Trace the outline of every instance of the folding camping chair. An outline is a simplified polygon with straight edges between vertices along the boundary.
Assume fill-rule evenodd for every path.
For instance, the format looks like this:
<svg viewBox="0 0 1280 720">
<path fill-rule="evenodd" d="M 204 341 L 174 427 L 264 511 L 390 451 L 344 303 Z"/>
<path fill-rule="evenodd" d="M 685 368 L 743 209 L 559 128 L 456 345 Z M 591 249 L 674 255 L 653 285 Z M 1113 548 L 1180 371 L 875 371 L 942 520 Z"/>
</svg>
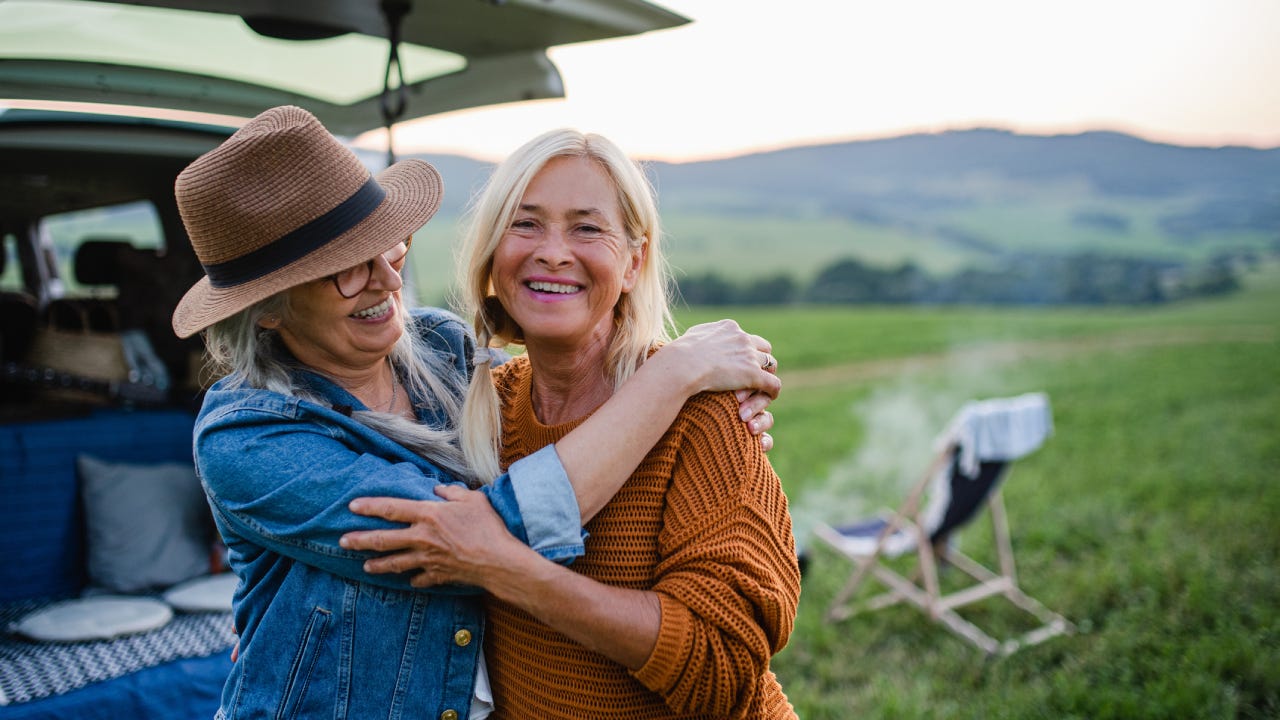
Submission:
<svg viewBox="0 0 1280 720">
<path fill-rule="evenodd" d="M 827 609 L 829 623 L 906 601 L 989 654 L 1005 655 L 1075 629 L 1072 624 L 1023 592 L 1018 585 L 1001 489 L 1010 462 L 1035 451 L 1053 431 L 1047 395 L 1038 392 L 1020 396 L 967 403 L 935 442 L 935 454 L 925 475 L 917 482 L 896 512 L 842 527 L 820 524 L 815 529 L 816 536 L 854 563 L 853 573 Z M 1037 619 L 1040 625 L 1018 637 L 999 641 L 959 614 L 957 608 L 994 596 L 1002 596 Z M 990 511 L 1000 572 L 990 570 L 952 546 L 951 536 L 978 515 L 984 502 Z M 943 594 L 939 582 L 940 561 L 962 571 L 977 583 Z M 910 553 L 918 555 L 916 570 L 911 580 L 892 569 L 886 561 Z M 889 589 L 861 603 L 850 602 L 867 578 L 874 577 Z M 922 511 L 918 508 L 927 488 L 929 503 Z"/>
</svg>

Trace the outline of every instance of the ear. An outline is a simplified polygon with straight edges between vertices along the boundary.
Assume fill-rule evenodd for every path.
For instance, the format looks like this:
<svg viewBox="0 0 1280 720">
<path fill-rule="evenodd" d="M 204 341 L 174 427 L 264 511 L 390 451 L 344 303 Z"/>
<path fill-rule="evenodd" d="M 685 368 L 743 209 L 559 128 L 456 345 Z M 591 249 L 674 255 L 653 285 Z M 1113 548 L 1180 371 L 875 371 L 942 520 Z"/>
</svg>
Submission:
<svg viewBox="0 0 1280 720">
<path fill-rule="evenodd" d="M 647 236 L 638 247 L 631 250 L 628 266 L 624 272 L 622 287 L 622 291 L 627 294 L 633 289 L 638 279 L 641 268 L 643 267 L 647 252 L 649 241 Z"/>
</svg>

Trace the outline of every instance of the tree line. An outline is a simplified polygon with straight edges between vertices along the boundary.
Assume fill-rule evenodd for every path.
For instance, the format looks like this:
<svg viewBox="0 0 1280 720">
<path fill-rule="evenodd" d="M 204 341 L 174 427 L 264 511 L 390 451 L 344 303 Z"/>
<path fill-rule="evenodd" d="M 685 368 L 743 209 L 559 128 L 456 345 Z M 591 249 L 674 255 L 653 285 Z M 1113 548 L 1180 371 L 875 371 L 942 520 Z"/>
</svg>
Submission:
<svg viewBox="0 0 1280 720">
<path fill-rule="evenodd" d="M 1012 257 L 999 268 L 968 268 L 946 277 L 933 277 L 911 261 L 894 268 L 880 268 L 852 258 L 839 259 L 823 268 L 807 284 L 786 273 L 738 281 L 713 270 L 676 279 L 677 298 L 690 305 L 881 304 L 1124 305 L 1155 304 L 1185 298 L 1231 293 L 1240 287 L 1239 271 L 1261 262 L 1255 252 L 1222 253 L 1197 266 L 1155 259 L 1110 256 L 1090 253 L 1063 256 L 1031 255 Z"/>
</svg>

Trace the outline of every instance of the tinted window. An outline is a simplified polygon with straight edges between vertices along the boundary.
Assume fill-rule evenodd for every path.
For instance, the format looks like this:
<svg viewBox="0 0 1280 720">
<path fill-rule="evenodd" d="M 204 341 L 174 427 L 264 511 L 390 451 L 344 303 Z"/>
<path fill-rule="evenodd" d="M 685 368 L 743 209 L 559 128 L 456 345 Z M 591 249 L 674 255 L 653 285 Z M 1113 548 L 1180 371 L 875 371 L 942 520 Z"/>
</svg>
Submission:
<svg viewBox="0 0 1280 720">
<path fill-rule="evenodd" d="M 90 290 L 77 284 L 72 265 L 77 247 L 87 239 L 116 240 L 125 241 L 139 249 L 164 250 L 162 227 L 154 206 L 146 200 L 124 204 L 71 212 L 46 217 L 42 221 L 42 228 L 56 259 L 57 272 L 67 295 L 84 294 Z"/>
<path fill-rule="evenodd" d="M 0 275 L 0 291 L 14 292 L 23 290 L 23 284 L 16 251 L 16 236 L 10 233 L 4 233 L 0 240 L 0 250 L 3 254 L 3 262 L 0 262 L 0 268 L 4 268 Z"/>
</svg>

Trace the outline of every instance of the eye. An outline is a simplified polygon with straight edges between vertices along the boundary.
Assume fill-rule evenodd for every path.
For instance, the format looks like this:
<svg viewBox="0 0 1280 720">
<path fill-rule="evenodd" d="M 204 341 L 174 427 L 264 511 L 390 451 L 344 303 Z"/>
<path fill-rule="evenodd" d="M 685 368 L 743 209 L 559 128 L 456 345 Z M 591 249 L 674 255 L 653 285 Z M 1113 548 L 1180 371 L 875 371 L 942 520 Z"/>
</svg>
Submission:
<svg viewBox="0 0 1280 720">
<path fill-rule="evenodd" d="M 537 226 L 533 220 L 525 218 L 517 219 L 512 222 L 511 227 L 514 230 L 524 230 L 526 231 L 535 229 Z"/>
</svg>

